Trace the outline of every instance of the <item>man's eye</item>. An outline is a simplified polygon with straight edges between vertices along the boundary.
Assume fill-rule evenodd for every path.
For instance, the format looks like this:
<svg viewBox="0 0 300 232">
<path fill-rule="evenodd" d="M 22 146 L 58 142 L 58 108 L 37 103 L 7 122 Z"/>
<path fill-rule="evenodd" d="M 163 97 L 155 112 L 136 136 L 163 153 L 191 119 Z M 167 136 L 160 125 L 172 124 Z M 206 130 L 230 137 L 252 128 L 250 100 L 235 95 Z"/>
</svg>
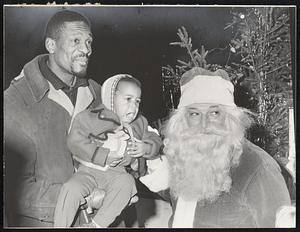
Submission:
<svg viewBox="0 0 300 232">
<path fill-rule="evenodd" d="M 89 45 L 93 44 L 92 43 L 92 40 L 88 40 L 87 43 Z"/>
<path fill-rule="evenodd" d="M 139 99 L 135 101 L 137 102 L 135 103 L 140 104 L 141 100 Z"/>
<path fill-rule="evenodd" d="M 75 38 L 74 41 L 75 44 L 77 44 L 81 41 L 79 39 Z"/>
<path fill-rule="evenodd" d="M 128 96 L 125 100 L 129 102 L 130 100 L 131 102 L 131 98 L 129 97 Z"/>
</svg>

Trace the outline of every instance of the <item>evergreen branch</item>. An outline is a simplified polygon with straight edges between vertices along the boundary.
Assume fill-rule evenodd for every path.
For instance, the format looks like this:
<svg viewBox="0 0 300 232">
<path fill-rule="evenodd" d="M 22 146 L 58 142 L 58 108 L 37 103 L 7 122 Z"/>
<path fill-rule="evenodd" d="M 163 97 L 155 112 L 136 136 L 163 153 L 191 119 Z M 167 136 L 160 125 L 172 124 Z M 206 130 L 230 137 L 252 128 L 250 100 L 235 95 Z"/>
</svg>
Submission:
<svg viewBox="0 0 300 232">
<path fill-rule="evenodd" d="M 266 75 L 270 75 L 271 73 L 275 72 L 280 69 L 286 66 L 286 64 L 284 64 L 266 73 Z"/>
</svg>

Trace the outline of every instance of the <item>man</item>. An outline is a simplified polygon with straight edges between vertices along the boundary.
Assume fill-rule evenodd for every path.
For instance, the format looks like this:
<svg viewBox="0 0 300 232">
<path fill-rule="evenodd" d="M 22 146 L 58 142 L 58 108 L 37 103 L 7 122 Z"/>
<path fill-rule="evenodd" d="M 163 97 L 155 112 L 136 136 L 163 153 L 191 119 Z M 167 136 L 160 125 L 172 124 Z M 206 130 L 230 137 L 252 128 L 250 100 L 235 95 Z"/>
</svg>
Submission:
<svg viewBox="0 0 300 232">
<path fill-rule="evenodd" d="M 67 146 L 67 136 L 75 115 L 87 108 L 97 106 L 100 102 L 100 86 L 93 80 L 85 78 L 89 58 L 92 52 L 92 36 L 90 23 L 87 18 L 76 12 L 64 10 L 57 13 L 48 22 L 45 34 L 45 46 L 49 54 L 39 55 L 25 65 L 19 76 L 14 79 L 9 87 L 4 93 L 5 179 L 5 213 L 8 218 L 8 226 L 21 227 L 53 227 L 53 214 L 59 192 L 62 184 L 68 180 L 74 172 L 73 160 Z"/>
<path fill-rule="evenodd" d="M 163 196 L 170 196 L 173 213 L 168 226 L 175 227 L 212 227 L 216 228 L 267 227 L 275 227 L 276 211 L 282 206 L 291 204 L 289 194 L 278 164 L 270 155 L 244 138 L 245 131 L 251 124 L 251 114 L 248 110 L 237 107 L 234 102 L 233 93 L 234 89 L 232 84 L 229 80 L 228 74 L 223 70 L 213 72 L 200 68 L 193 68 L 182 76 L 181 83 L 181 96 L 177 111 L 172 115 L 165 128 L 165 146 L 164 151 L 168 160 L 167 173 L 160 167 L 156 168 L 160 174 L 154 172 L 147 177 L 140 178 L 149 188 L 158 191 L 169 187 L 169 191 L 161 192 Z M 163 181 L 163 175 L 173 177 Z M 160 176 L 155 181 L 153 180 L 155 176 Z"/>
</svg>

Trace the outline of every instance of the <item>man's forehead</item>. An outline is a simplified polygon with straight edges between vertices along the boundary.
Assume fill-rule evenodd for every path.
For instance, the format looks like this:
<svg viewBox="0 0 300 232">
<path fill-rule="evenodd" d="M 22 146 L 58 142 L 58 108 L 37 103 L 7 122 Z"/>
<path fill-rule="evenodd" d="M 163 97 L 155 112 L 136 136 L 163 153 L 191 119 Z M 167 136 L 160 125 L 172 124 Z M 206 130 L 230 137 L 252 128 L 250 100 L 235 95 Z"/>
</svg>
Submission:
<svg viewBox="0 0 300 232">
<path fill-rule="evenodd" d="M 90 28 L 85 22 L 81 21 L 76 21 L 72 22 L 64 22 L 63 26 L 63 30 L 66 31 L 76 34 L 74 33 L 86 33 L 92 36 L 91 30 Z"/>
</svg>

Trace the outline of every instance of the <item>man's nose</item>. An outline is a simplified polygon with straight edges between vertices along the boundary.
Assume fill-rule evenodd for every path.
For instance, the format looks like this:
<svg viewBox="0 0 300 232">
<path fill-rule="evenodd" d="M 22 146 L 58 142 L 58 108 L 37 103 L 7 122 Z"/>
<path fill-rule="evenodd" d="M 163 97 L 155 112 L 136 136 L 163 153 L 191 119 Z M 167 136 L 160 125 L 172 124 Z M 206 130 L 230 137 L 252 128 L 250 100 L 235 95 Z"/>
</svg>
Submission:
<svg viewBox="0 0 300 232">
<path fill-rule="evenodd" d="M 91 46 L 90 45 L 86 43 L 82 43 L 81 48 L 80 46 L 80 51 L 87 55 L 90 55 L 92 50 L 91 51 Z"/>
<path fill-rule="evenodd" d="M 132 111 L 136 111 L 136 110 L 138 107 L 137 103 L 135 101 L 131 101 L 129 104 L 129 109 Z"/>
</svg>

